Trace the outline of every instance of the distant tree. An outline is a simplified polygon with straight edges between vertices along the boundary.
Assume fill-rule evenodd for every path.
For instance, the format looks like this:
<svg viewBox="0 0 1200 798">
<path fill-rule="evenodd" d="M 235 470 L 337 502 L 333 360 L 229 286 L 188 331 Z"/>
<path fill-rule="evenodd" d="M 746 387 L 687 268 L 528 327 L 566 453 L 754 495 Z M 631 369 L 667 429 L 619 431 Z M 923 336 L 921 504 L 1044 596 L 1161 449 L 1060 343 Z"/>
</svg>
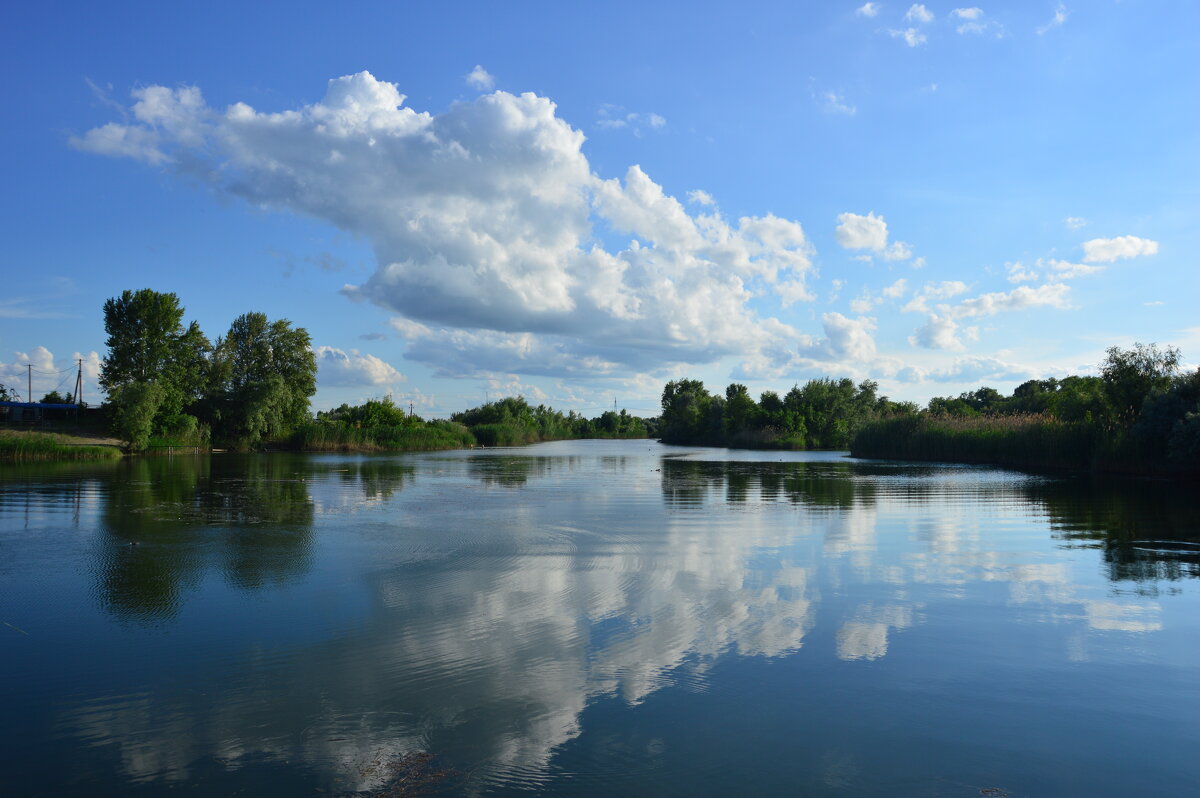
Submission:
<svg viewBox="0 0 1200 798">
<path fill-rule="evenodd" d="M 11 389 L 2 383 L 0 383 L 0 401 L 11 401 L 13 402 L 20 401 L 20 397 L 16 390 Z"/>
<path fill-rule="evenodd" d="M 1180 360 L 1180 350 L 1168 346 L 1161 350 L 1154 344 L 1135 343 L 1133 348 L 1126 350 L 1113 346 L 1106 351 L 1106 358 L 1101 365 L 1101 377 L 1112 420 L 1124 425 L 1130 424 L 1136 419 L 1144 401 L 1151 393 L 1164 391 L 1171 385 L 1172 379 L 1177 374 Z"/>
<path fill-rule="evenodd" d="M 308 332 L 303 328 L 293 328 L 289 320 L 269 321 L 265 314 L 253 312 L 238 317 L 232 324 L 226 336 L 218 340 L 210 360 L 207 410 L 218 438 L 246 446 L 254 446 L 265 440 L 283 437 L 309 419 L 310 398 L 315 393 L 317 367 Z"/>
<path fill-rule="evenodd" d="M 73 403 L 73 397 L 71 393 L 61 394 L 56 390 L 47 393 L 38 401 L 43 404 L 69 404 Z"/>
</svg>

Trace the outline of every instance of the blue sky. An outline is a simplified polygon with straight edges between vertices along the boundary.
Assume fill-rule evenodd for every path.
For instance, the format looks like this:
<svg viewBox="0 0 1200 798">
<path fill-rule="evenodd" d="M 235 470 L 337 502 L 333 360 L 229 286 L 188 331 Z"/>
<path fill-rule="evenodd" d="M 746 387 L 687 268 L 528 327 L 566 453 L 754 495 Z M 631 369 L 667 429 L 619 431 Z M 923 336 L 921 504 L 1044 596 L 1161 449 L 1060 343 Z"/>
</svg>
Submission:
<svg viewBox="0 0 1200 798">
<path fill-rule="evenodd" d="M 101 304 L 127 287 L 175 292 L 212 339 L 251 309 L 307 327 L 321 362 L 317 408 L 389 394 L 439 416 L 508 393 L 593 414 L 613 404 L 653 415 L 665 380 L 690 375 L 718 390 L 737 379 L 757 393 L 825 375 L 876 379 L 890 397 L 922 401 L 988 384 L 1006 390 L 1028 378 L 1087 372 L 1110 346 L 1142 341 L 1179 346 L 1189 364 L 1200 360 L 1200 285 L 1193 256 L 1200 248 L 1200 69 L 1193 49 L 1200 8 L 1192 2 L 1035 2 L 975 6 L 931 3 L 579 4 L 225 4 L 28 4 L 7 9 L 0 36 L 7 118 L 0 140 L 6 154 L 0 304 L 0 383 L 23 385 L 24 363 L 47 373 L 104 356 Z M 40 376 L 35 394 L 59 387 L 60 377 Z"/>
</svg>

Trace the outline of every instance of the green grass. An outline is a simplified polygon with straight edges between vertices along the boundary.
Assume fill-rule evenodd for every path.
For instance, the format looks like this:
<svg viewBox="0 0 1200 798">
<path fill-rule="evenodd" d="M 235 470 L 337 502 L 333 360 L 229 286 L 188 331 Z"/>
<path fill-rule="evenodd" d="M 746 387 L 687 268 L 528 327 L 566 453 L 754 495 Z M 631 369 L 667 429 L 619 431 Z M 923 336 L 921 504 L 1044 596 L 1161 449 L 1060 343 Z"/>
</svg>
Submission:
<svg viewBox="0 0 1200 798">
<path fill-rule="evenodd" d="M 67 460 L 96 460 L 119 459 L 122 455 L 118 447 L 99 445 L 84 445 L 69 443 L 61 436 L 51 434 L 30 432 L 0 432 L 0 461 L 17 462 Z"/>
</svg>

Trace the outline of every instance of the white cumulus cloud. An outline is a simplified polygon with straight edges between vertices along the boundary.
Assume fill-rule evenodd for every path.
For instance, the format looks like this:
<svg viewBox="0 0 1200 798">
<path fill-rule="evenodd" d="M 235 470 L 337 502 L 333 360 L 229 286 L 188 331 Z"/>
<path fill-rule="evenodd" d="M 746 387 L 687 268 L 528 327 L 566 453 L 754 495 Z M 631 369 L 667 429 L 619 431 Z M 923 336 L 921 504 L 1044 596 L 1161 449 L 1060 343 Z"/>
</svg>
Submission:
<svg viewBox="0 0 1200 798">
<path fill-rule="evenodd" d="M 347 351 L 328 346 L 318 346 L 314 350 L 319 371 L 319 381 L 324 385 L 349 387 L 391 385 L 405 380 L 405 376 L 386 362 L 373 355 L 360 353 L 354 349 Z"/>
<path fill-rule="evenodd" d="M 912 4 L 903 18 L 908 22 L 922 24 L 929 23 L 934 19 L 934 15 L 927 7 L 922 4 Z"/>
<path fill-rule="evenodd" d="M 468 85 L 474 88 L 485 91 L 490 90 L 495 86 L 495 78 L 485 70 L 482 66 L 477 64 L 470 73 L 465 76 L 465 80 Z"/>
<path fill-rule="evenodd" d="M 927 41 L 926 35 L 914 27 L 910 27 L 902 30 L 894 29 L 889 29 L 888 33 L 894 38 L 902 38 L 907 46 L 911 47 L 915 47 L 919 46 Z"/>
<path fill-rule="evenodd" d="M 860 16 L 872 18 L 878 15 L 880 8 L 880 4 L 873 2 L 867 2 L 856 9 L 855 13 Z"/>
<path fill-rule="evenodd" d="M 1064 283 L 1050 283 L 1034 287 L 1022 285 L 1008 292 L 992 292 L 963 300 L 956 304 L 941 303 L 931 310 L 928 305 L 929 299 L 958 295 L 965 286 L 956 280 L 930 287 L 904 306 L 904 311 L 929 313 L 926 323 L 915 331 L 909 340 L 912 345 L 930 349 L 959 350 L 964 349 L 959 320 L 992 316 L 1002 313 L 1042 306 L 1064 309 L 1069 307 L 1066 298 L 1070 288 Z M 963 330 L 975 336 L 977 331 Z"/>
<path fill-rule="evenodd" d="M 1100 237 L 1083 243 L 1084 263 L 1109 263 L 1119 260 L 1157 254 L 1159 247 L 1158 242 L 1129 235 L 1106 239 Z"/>
<path fill-rule="evenodd" d="M 192 177 L 200 175 L 217 191 L 265 207 L 321 219 L 370 243 L 377 263 L 373 275 L 343 292 L 425 326 L 429 332 L 410 339 L 405 356 L 444 370 L 475 374 L 483 369 L 530 374 L 530 367 L 587 377 L 586 363 L 645 369 L 672 363 L 710 363 L 728 355 L 759 351 L 776 341 L 803 343 L 805 334 L 749 306 L 754 296 L 794 301 L 810 298 L 811 246 L 800 223 L 769 214 L 728 219 L 715 211 L 692 214 L 636 165 L 619 178 L 597 177 L 581 150 L 585 136 L 558 116 L 555 104 L 543 96 L 495 91 L 433 115 L 408 108 L 398 87 L 364 72 L 331 80 L 321 102 L 275 113 L 236 103 L 222 110 L 206 105 L 198 89 L 153 87 L 135 91 L 134 117 L 121 124 L 122 141 L 141 140 L 132 151 L 87 134 L 72 141 L 82 149 L 151 162 Z M 605 243 L 592 233 L 594 225 L 605 229 Z M 540 367 L 526 353 L 541 351 Z M 625 245 L 606 243 L 624 236 Z"/>
<path fill-rule="evenodd" d="M 909 260 L 913 254 L 910 245 L 902 241 L 888 242 L 888 227 L 883 217 L 870 212 L 865 216 L 848 212 L 837 215 L 838 225 L 835 231 L 835 239 L 844 249 L 868 250 L 890 261 Z"/>
</svg>

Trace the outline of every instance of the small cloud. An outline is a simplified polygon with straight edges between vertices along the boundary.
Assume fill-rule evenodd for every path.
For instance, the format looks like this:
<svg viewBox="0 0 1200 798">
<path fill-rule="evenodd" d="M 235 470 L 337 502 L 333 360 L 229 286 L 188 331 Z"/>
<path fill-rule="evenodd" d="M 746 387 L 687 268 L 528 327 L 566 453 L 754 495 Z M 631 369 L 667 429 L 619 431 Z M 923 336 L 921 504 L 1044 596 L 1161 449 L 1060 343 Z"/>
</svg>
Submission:
<svg viewBox="0 0 1200 798">
<path fill-rule="evenodd" d="M 706 206 L 711 206 L 715 204 L 715 200 L 708 192 L 698 189 L 687 192 L 687 197 L 690 203 Z"/>
<path fill-rule="evenodd" d="M 1056 8 L 1053 18 L 1044 25 L 1039 27 L 1036 31 L 1038 35 L 1042 35 L 1055 28 L 1062 26 L 1068 17 L 1068 13 L 1064 4 L 1059 3 Z"/>
<path fill-rule="evenodd" d="M 1035 281 L 1038 279 L 1038 273 L 1028 268 L 1019 261 L 1017 262 L 1006 263 L 1005 267 L 1008 273 L 1008 282 L 1015 283 Z"/>
<path fill-rule="evenodd" d="M 856 114 L 856 107 L 846 102 L 844 97 L 840 92 L 830 91 L 824 92 L 823 96 L 825 109 L 830 112 L 852 116 Z"/>
<path fill-rule="evenodd" d="M 887 245 L 888 232 L 886 223 L 882 216 L 877 216 L 871 211 L 866 216 L 847 212 L 837 215 L 839 224 L 835 231 L 835 237 L 840 246 L 846 249 L 868 249 L 874 251 L 883 251 Z"/>
<path fill-rule="evenodd" d="M 1155 301 L 1148 301 L 1143 303 L 1144 306 L 1150 307 L 1161 306 L 1165 304 L 1165 302 L 1160 300 Z"/>
<path fill-rule="evenodd" d="M 651 112 L 646 113 L 628 112 L 621 106 L 606 103 L 600 106 L 596 123 L 597 127 L 607 130 L 629 129 L 635 136 L 640 137 L 644 128 L 659 130 L 667 126 L 667 120 L 661 115 Z"/>
<path fill-rule="evenodd" d="M 867 250 L 888 261 L 909 260 L 913 255 L 911 245 L 902 241 L 894 241 L 888 244 L 888 230 L 886 222 L 882 217 L 870 212 L 865 216 L 848 212 L 840 214 L 837 218 L 839 223 L 835 231 L 835 237 L 840 246 L 846 249 Z M 870 261 L 870 256 L 862 255 L 855 258 Z"/>
<path fill-rule="evenodd" d="M 951 11 L 951 15 L 960 19 L 969 20 L 979 20 L 983 15 L 983 10 L 977 7 L 972 7 L 968 8 L 956 8 Z"/>
<path fill-rule="evenodd" d="M 907 242 L 899 241 L 893 241 L 881 254 L 885 260 L 891 261 L 906 260 L 911 258 L 913 253 L 910 246 Z"/>
<path fill-rule="evenodd" d="M 890 285 L 884 288 L 882 292 L 884 296 L 891 298 L 900 298 L 907 290 L 907 282 L 906 278 L 900 278 Z"/>
<path fill-rule="evenodd" d="M 358 337 L 363 340 L 375 341 L 386 340 L 387 336 L 385 334 L 376 332 L 362 334 Z"/>
<path fill-rule="evenodd" d="M 1064 219 L 1064 223 L 1070 230 L 1078 230 L 1085 226 L 1089 223 L 1087 219 L 1080 217 L 1073 217 L 1069 216 Z"/>
<path fill-rule="evenodd" d="M 888 33 L 894 38 L 903 38 L 908 47 L 916 47 L 927 42 L 927 36 L 914 28 L 911 27 L 904 30 L 889 29 Z"/>
<path fill-rule="evenodd" d="M 873 18 L 879 13 L 880 5 L 874 2 L 868 2 L 856 9 L 855 14 L 862 17 Z"/>
<path fill-rule="evenodd" d="M 912 4 L 904 16 L 905 21 L 912 23 L 923 24 L 931 22 L 934 18 L 934 14 L 930 11 L 922 4 Z"/>
<path fill-rule="evenodd" d="M 1101 238 L 1093 239 L 1081 244 L 1085 254 L 1084 263 L 1110 263 L 1115 261 L 1156 254 L 1160 245 L 1155 241 L 1128 235 L 1109 239 Z"/>
<path fill-rule="evenodd" d="M 470 73 L 465 76 L 466 83 L 473 88 L 483 91 L 491 90 L 495 84 L 495 78 L 485 70 L 482 66 L 477 64 Z"/>
</svg>

